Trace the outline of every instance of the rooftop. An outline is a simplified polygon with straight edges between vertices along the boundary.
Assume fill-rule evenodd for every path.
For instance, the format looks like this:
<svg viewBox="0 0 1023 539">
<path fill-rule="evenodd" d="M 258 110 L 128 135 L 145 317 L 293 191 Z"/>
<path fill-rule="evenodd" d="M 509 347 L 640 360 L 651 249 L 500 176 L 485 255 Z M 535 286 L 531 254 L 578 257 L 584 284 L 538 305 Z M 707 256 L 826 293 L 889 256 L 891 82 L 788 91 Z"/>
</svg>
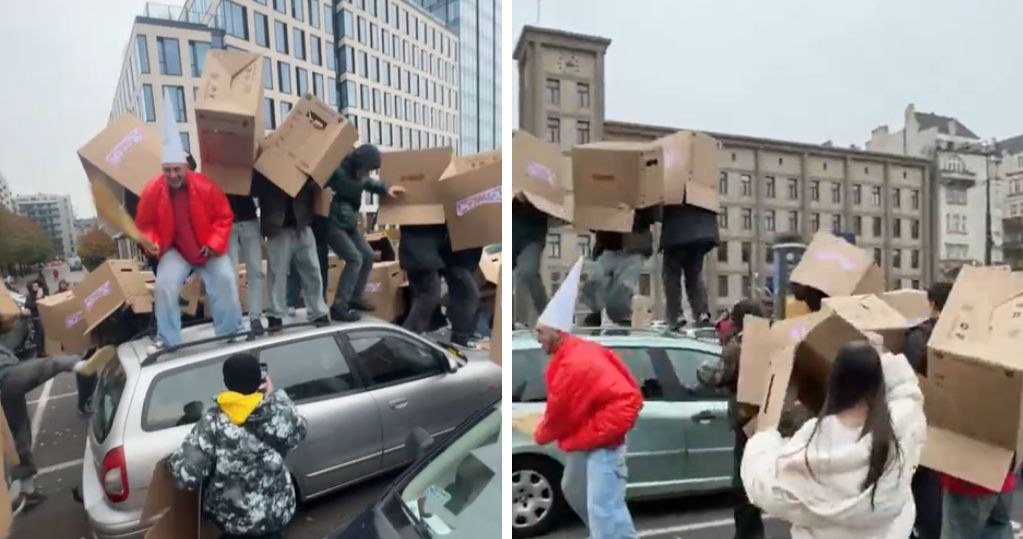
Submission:
<svg viewBox="0 0 1023 539">
<path fill-rule="evenodd" d="M 597 36 L 575 33 L 561 30 L 539 27 L 538 26 L 526 25 L 523 29 L 516 44 L 513 55 L 514 59 L 519 59 L 521 54 L 521 50 L 525 45 L 525 39 L 528 33 L 538 34 L 567 39 L 575 40 L 594 45 L 598 47 L 606 49 L 611 43 L 610 39 Z"/>
<path fill-rule="evenodd" d="M 922 131 L 936 126 L 940 134 L 952 135 L 949 129 L 951 123 L 955 124 L 955 136 L 976 139 L 981 138 L 973 132 L 958 120 L 954 118 L 931 113 L 915 112 L 916 120 Z"/>
<path fill-rule="evenodd" d="M 1003 152 L 1009 155 L 1013 155 L 1023 153 L 1023 134 L 996 142 L 996 148 L 1001 152 Z"/>
</svg>

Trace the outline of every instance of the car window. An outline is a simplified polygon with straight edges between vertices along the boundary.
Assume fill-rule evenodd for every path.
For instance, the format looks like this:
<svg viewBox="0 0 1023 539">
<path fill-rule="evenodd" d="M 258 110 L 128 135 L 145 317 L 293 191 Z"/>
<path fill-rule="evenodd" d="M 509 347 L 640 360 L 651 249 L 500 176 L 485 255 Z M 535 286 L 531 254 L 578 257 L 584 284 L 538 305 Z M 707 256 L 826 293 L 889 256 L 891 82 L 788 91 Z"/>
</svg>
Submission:
<svg viewBox="0 0 1023 539">
<path fill-rule="evenodd" d="M 688 349 L 673 348 L 620 347 L 613 349 L 628 367 L 639 385 L 645 400 L 656 401 L 683 401 L 719 399 L 727 397 L 726 391 L 709 388 L 698 381 L 697 371 L 702 364 L 720 361 L 716 355 Z"/>
<path fill-rule="evenodd" d="M 144 430 L 154 431 L 197 422 L 208 407 L 214 405 L 216 395 L 225 390 L 221 368 L 226 357 L 180 369 L 158 377 L 151 387 L 144 412 L 143 423 Z"/>
<path fill-rule="evenodd" d="M 259 353 L 260 361 L 266 365 L 274 387 L 285 391 L 295 403 L 339 395 L 358 389 L 359 385 L 348 363 L 342 355 L 334 336 L 324 336 L 316 338 L 291 342 L 262 349 Z"/>
<path fill-rule="evenodd" d="M 441 374 L 445 371 L 439 352 L 427 346 L 396 335 L 383 333 L 358 333 L 350 336 L 349 341 L 360 369 L 368 378 L 372 385 L 386 385 L 419 378 Z"/>
<path fill-rule="evenodd" d="M 93 431 L 97 441 L 102 444 L 110 432 L 126 383 L 126 377 L 120 359 L 116 358 L 108 362 L 98 375 L 98 382 L 94 397 L 95 407 L 92 423 Z"/>
<path fill-rule="evenodd" d="M 512 397 L 512 402 L 545 402 L 547 397 L 547 391 L 545 383 L 545 371 L 550 358 L 544 351 L 538 348 L 532 349 L 513 350 L 512 373 L 513 380 L 512 385 L 513 390 Z"/>
</svg>

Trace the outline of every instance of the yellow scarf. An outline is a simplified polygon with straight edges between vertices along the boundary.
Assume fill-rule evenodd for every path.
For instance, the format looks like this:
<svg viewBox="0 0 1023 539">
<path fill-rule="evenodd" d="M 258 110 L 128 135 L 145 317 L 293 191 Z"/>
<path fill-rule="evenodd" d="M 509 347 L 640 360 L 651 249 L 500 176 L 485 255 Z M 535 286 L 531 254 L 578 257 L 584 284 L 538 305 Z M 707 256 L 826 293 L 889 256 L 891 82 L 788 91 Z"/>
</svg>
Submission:
<svg viewBox="0 0 1023 539">
<path fill-rule="evenodd" d="M 216 400 L 222 410 L 235 425 L 242 425 L 262 400 L 264 393 L 258 392 L 246 395 L 232 391 L 225 391 L 217 396 Z"/>
</svg>

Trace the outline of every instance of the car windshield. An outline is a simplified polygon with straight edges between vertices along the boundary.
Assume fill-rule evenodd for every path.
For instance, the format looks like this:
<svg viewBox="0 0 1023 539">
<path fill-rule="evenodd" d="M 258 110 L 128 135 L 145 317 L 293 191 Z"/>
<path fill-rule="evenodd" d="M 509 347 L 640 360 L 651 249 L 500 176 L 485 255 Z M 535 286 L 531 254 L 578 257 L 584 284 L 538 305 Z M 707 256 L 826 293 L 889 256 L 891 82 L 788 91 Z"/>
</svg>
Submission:
<svg viewBox="0 0 1023 539">
<path fill-rule="evenodd" d="M 492 515 L 499 515 L 501 510 L 500 472 L 501 466 L 501 425 L 500 402 L 497 402 L 482 420 L 456 439 L 414 476 L 399 494 L 411 517 L 420 521 L 430 537 L 438 538 L 465 539 L 493 536 L 499 529 L 499 524 Z"/>
</svg>

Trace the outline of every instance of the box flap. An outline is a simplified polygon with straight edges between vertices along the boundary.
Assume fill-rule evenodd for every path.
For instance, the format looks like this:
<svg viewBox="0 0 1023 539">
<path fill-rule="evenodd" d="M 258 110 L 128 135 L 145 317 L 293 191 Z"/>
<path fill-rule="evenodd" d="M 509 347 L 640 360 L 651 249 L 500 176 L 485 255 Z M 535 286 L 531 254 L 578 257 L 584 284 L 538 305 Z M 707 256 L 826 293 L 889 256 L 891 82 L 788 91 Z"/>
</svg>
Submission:
<svg viewBox="0 0 1023 539">
<path fill-rule="evenodd" d="M 832 297 L 846 296 L 858 293 L 883 293 L 883 282 L 874 282 L 879 274 L 872 274 L 871 269 L 875 267 L 872 257 L 865 251 L 849 243 L 843 239 L 826 232 L 817 232 L 791 274 L 790 281 L 817 289 Z M 870 282 L 866 290 L 862 289 L 869 277 Z"/>
<path fill-rule="evenodd" d="M 634 221 L 635 211 L 624 205 L 612 207 L 578 206 L 574 208 L 572 223 L 575 229 L 584 232 L 595 231 L 632 232 Z"/>
<path fill-rule="evenodd" d="M 737 393 L 736 397 L 738 402 L 757 405 L 761 405 L 764 399 L 763 392 L 766 388 L 764 382 L 768 375 L 772 348 L 772 340 L 770 330 L 770 320 L 750 315 L 744 317 L 738 375 Z"/>
<path fill-rule="evenodd" d="M 527 132 L 518 130 L 513 133 L 513 163 L 512 168 L 513 196 L 524 199 L 541 211 L 555 218 L 565 221 L 572 220 L 565 207 L 565 190 L 566 172 L 563 165 L 565 161 L 559 149 L 554 145 L 541 140 Z"/>
<path fill-rule="evenodd" d="M 716 212 L 719 210 L 718 193 L 718 142 L 704 133 L 683 130 L 656 140 L 655 143 L 662 147 L 664 154 L 664 204 L 679 204 L 686 203 Z"/>
<path fill-rule="evenodd" d="M 756 430 L 763 431 L 777 429 L 784 408 L 794 364 L 795 346 L 789 345 L 775 350 L 771 353 L 762 391 L 763 399 L 759 404 L 759 413 L 756 419 Z"/>
<path fill-rule="evenodd" d="M 928 426 L 926 443 L 921 453 L 920 465 L 924 466 L 978 485 L 994 491 L 1000 491 L 1013 459 L 1014 450 L 1002 448 L 989 444 L 977 441 L 965 436 L 933 426 Z"/>
<path fill-rule="evenodd" d="M 903 289 L 884 293 L 879 297 L 904 316 L 910 324 L 914 326 L 931 317 L 931 307 L 925 291 L 913 289 Z"/>
<path fill-rule="evenodd" d="M 231 112 L 240 115 L 252 115 L 252 104 L 262 105 L 262 55 L 245 51 L 222 49 L 212 49 L 207 52 L 195 105 L 197 111 Z"/>
<path fill-rule="evenodd" d="M 825 298 L 822 303 L 822 311 L 837 313 L 859 330 L 867 331 L 905 330 L 913 326 L 904 316 L 890 305 L 875 295 L 852 296 Z"/>
<path fill-rule="evenodd" d="M 417 225 L 440 224 L 445 223 L 445 211 L 438 183 L 451 161 L 451 148 L 433 148 L 435 149 L 383 152 L 380 178 L 390 185 L 404 187 L 406 191 L 404 195 L 398 198 L 385 197 L 381 199 L 377 219 L 378 224 L 397 225 Z"/>
</svg>

